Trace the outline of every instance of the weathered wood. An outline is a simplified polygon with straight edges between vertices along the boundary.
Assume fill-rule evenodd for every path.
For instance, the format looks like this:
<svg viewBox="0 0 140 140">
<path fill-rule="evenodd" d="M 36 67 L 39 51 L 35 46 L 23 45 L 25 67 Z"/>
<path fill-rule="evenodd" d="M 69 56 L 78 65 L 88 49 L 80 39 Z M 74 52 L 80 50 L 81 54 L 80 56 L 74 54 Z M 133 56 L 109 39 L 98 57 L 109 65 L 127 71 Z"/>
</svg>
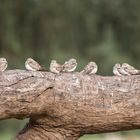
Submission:
<svg viewBox="0 0 140 140">
<path fill-rule="evenodd" d="M 25 128 L 19 133 L 15 139 L 20 140 L 32 140 L 36 137 L 36 140 L 77 140 L 81 136 L 89 133 L 93 134 L 105 132 L 110 132 L 124 130 L 128 130 L 140 128 L 140 75 L 130 76 L 123 76 L 119 77 L 117 76 L 107 77 L 95 75 L 91 76 L 81 74 L 77 72 L 73 73 L 65 73 L 56 75 L 49 72 L 33 72 L 22 70 L 8 70 L 0 74 L 0 119 L 15 118 L 21 119 L 26 117 L 30 118 L 30 121 Z"/>
</svg>

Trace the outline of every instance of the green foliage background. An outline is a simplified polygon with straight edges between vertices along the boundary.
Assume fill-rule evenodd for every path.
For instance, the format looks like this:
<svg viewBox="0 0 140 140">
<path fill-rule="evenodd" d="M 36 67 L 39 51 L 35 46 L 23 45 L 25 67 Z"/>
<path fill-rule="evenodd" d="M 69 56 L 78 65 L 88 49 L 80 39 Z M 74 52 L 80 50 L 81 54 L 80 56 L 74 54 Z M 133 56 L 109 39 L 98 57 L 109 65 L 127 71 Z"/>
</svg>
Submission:
<svg viewBox="0 0 140 140">
<path fill-rule="evenodd" d="M 9 63 L 9 69 L 13 69 L 17 68 L 24 69 L 24 62 L 28 57 L 32 57 L 49 70 L 50 59 L 55 59 L 62 63 L 66 60 L 73 57 L 77 59 L 78 63 L 78 71 L 82 69 L 87 62 L 95 60 L 99 67 L 98 75 L 112 75 L 112 68 L 115 63 L 127 62 L 140 69 L 140 30 L 140 0 L 119 0 L 115 1 L 111 0 L 17 0 L 13 1 L 7 0 L 0 0 L 0 57 L 6 57 Z M 16 120 L 0 121 L 0 139 L 7 140 L 17 132 L 25 124 Z M 94 139 L 88 136 L 84 139 Z M 95 140 L 99 135 L 94 137 Z"/>
</svg>

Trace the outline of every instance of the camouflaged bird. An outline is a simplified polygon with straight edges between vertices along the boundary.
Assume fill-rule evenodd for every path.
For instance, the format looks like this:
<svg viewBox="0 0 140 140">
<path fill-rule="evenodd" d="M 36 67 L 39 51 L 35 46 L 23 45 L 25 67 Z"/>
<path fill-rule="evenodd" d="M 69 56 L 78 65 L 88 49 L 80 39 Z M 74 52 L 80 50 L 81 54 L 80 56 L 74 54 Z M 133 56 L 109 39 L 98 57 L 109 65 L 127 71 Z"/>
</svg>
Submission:
<svg viewBox="0 0 140 140">
<path fill-rule="evenodd" d="M 97 64 L 94 62 L 89 62 L 85 67 L 83 70 L 82 72 L 81 70 L 81 73 L 91 75 L 95 74 L 97 72 L 98 68 Z"/>
<path fill-rule="evenodd" d="M 6 58 L 0 58 L 0 72 L 1 72 L 5 71 L 8 66 L 8 62 L 7 62 Z"/>
<path fill-rule="evenodd" d="M 122 76 L 121 72 L 120 74 L 121 65 L 117 63 L 117 64 L 114 65 L 113 70 L 113 74 L 117 76 Z"/>
<path fill-rule="evenodd" d="M 76 69 L 77 65 L 76 59 L 73 59 L 73 58 L 65 62 L 62 66 L 62 72 L 72 72 Z"/>
<path fill-rule="evenodd" d="M 59 64 L 59 62 L 58 64 L 56 60 L 52 60 L 50 64 L 50 71 L 57 74 L 61 72 L 62 70 L 62 65 Z"/>
<path fill-rule="evenodd" d="M 140 74 L 140 70 L 137 69 L 130 65 L 126 63 L 124 63 L 123 62 L 122 67 L 124 70 L 125 71 L 129 74 L 127 75 L 136 75 Z"/>
<path fill-rule="evenodd" d="M 113 68 L 113 73 L 118 76 L 124 76 L 131 75 L 126 71 L 125 71 L 123 67 L 119 64 L 115 64 L 115 66 Z"/>
<path fill-rule="evenodd" d="M 41 68 L 43 67 L 38 64 L 40 63 L 38 63 L 34 60 L 32 58 L 28 58 L 25 62 L 25 66 L 27 70 L 32 71 L 41 71 L 45 69 Z"/>
</svg>

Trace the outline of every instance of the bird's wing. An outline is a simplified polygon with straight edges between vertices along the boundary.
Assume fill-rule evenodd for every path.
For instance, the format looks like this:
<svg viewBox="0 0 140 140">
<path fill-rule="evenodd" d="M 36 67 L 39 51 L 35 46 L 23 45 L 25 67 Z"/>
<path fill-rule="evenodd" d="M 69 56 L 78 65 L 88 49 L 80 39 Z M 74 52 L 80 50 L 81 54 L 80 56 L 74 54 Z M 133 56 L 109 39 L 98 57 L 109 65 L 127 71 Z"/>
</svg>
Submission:
<svg viewBox="0 0 140 140">
<path fill-rule="evenodd" d="M 89 73 L 90 72 L 90 68 L 89 65 L 86 65 L 83 70 L 83 73 Z"/>
<path fill-rule="evenodd" d="M 139 72 L 139 70 L 138 70 L 132 66 L 129 65 L 129 67 L 127 67 L 127 71 L 131 74 L 138 74 Z"/>
<path fill-rule="evenodd" d="M 58 64 L 57 64 L 56 68 L 59 72 L 60 71 L 62 70 L 62 66 Z"/>
<path fill-rule="evenodd" d="M 63 66 L 63 69 L 68 69 L 69 67 L 69 63 L 67 61 L 63 64 L 62 68 Z"/>
<path fill-rule="evenodd" d="M 31 61 L 30 64 L 33 69 L 42 70 L 43 68 L 35 61 Z"/>
<path fill-rule="evenodd" d="M 3 70 L 5 70 L 7 67 L 8 66 L 7 63 L 1 63 L 0 65 L 0 69 Z"/>
</svg>

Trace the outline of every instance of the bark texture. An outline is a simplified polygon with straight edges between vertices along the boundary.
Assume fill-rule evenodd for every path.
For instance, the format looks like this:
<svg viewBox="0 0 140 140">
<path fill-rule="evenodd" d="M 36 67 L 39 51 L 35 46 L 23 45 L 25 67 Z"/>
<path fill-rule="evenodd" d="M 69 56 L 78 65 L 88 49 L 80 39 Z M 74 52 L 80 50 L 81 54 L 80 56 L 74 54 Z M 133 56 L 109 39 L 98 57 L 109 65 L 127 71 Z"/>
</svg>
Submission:
<svg viewBox="0 0 140 140">
<path fill-rule="evenodd" d="M 17 118 L 17 119 L 30 118 L 29 122 L 22 131 L 18 134 L 14 140 L 77 140 L 81 136 L 85 134 L 95 134 L 105 132 L 111 132 L 123 130 L 127 130 L 136 129 L 140 128 L 140 75 L 130 76 L 123 76 L 119 77 L 117 76 L 107 77 L 95 75 L 91 76 L 81 74 L 77 72 L 71 73 L 65 73 L 56 75 L 49 72 L 42 72 L 38 71 L 36 72 L 21 70 L 8 70 L 0 74 L 0 119 Z"/>
</svg>

